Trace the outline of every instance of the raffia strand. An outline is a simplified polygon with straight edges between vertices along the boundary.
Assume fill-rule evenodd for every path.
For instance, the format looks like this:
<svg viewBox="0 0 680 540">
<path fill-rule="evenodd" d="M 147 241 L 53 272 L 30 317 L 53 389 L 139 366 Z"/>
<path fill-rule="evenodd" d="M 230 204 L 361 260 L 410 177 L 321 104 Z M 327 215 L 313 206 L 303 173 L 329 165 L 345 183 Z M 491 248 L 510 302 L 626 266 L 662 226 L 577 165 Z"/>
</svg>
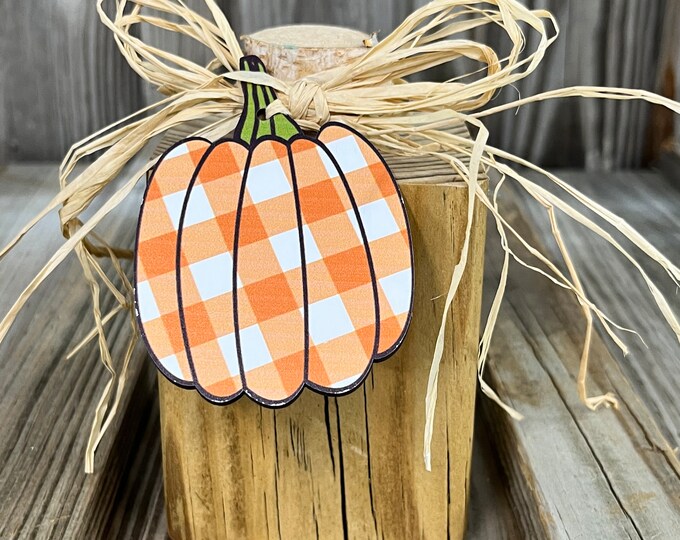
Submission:
<svg viewBox="0 0 680 540">
<path fill-rule="evenodd" d="M 0 260 L 47 214 L 58 209 L 65 242 L 49 259 L 0 322 L 0 341 L 5 337 L 21 308 L 45 279 L 72 251 L 77 255 L 92 297 L 94 328 L 70 353 L 69 358 L 96 338 L 102 360 L 110 376 L 94 413 L 85 459 L 85 471 L 93 472 L 95 451 L 119 409 L 138 332 L 135 325 L 132 288 L 120 260 L 131 256 L 130 246 L 115 248 L 96 235 L 95 229 L 104 217 L 117 208 L 156 162 L 151 160 L 124 182 L 119 190 L 103 200 L 102 192 L 150 141 L 174 128 L 201 119 L 216 119 L 194 134 L 216 139 L 231 133 L 243 103 L 239 82 L 244 81 L 270 85 L 280 97 L 268 107 L 267 114 L 290 112 L 304 129 L 314 130 L 329 120 L 344 121 L 364 133 L 379 149 L 404 156 L 432 155 L 450 165 L 468 186 L 466 237 L 447 293 L 427 387 L 423 388 L 425 404 L 424 461 L 428 470 L 437 399 L 438 377 L 449 311 L 466 267 L 475 204 L 484 204 L 493 219 L 504 254 L 500 276 L 481 337 L 477 372 L 482 391 L 512 416 L 521 420 L 522 413 L 503 401 L 483 378 L 492 334 L 499 315 L 511 262 L 525 266 L 571 292 L 583 310 L 585 333 L 577 384 L 578 397 L 589 407 L 616 406 L 616 398 L 610 393 L 591 397 L 587 391 L 587 372 L 593 324 L 596 319 L 625 355 L 627 348 L 621 333 L 636 333 L 611 320 L 588 296 L 558 225 L 558 216 L 568 216 L 615 247 L 639 272 L 660 312 L 680 340 L 680 326 L 669 303 L 638 261 L 641 256 L 661 266 L 673 282 L 680 283 L 680 269 L 625 221 L 542 168 L 487 143 L 488 132 L 481 120 L 492 114 L 545 100 L 570 97 L 648 101 L 680 114 L 680 103 L 643 90 L 580 86 L 549 91 L 490 108 L 485 108 L 496 93 L 535 72 L 560 32 L 553 16 L 546 10 L 530 10 L 515 0 L 434 0 L 415 11 L 379 43 L 353 62 L 289 84 L 263 73 L 237 71 L 242 51 L 228 20 L 213 0 L 205 0 L 211 19 L 193 12 L 180 0 L 116 0 L 112 14 L 97 0 L 97 11 L 104 25 L 111 31 L 122 55 L 141 78 L 155 86 L 166 98 L 76 143 L 61 163 L 58 194 L 0 252 Z M 510 182 L 544 208 L 565 269 L 520 235 L 505 218 L 498 203 L 504 188 Z M 140 40 L 138 26 L 151 26 L 192 40 L 207 48 L 212 59 L 205 67 Z M 478 64 L 471 72 L 442 83 L 405 81 L 407 77 L 436 66 L 466 60 Z M 123 359 L 113 359 L 106 337 L 108 323 L 123 312 L 130 319 L 131 333 Z M 491 46 L 468 38 L 469 31 L 489 25 L 499 26 L 512 46 L 502 59 Z M 558 188 L 558 195 L 526 177 L 510 165 L 525 166 Z M 497 173 L 499 178 L 490 196 L 478 181 L 480 170 Z M 477 135 L 472 140 L 450 133 L 450 128 L 463 122 L 475 125 Z M 113 294 L 117 305 L 107 314 L 100 312 L 100 294 Z M 635 254 L 623 246 L 605 227 L 611 228 L 637 248 Z M 81 213 L 96 199 L 102 206 L 85 222 Z M 116 279 L 109 279 L 101 264 L 102 257 L 113 262 Z M 75 174 L 77 164 L 96 153 L 102 154 L 84 170 Z M 522 247 L 529 259 L 512 249 L 510 238 Z M 467 156 L 467 165 L 455 155 Z"/>
</svg>

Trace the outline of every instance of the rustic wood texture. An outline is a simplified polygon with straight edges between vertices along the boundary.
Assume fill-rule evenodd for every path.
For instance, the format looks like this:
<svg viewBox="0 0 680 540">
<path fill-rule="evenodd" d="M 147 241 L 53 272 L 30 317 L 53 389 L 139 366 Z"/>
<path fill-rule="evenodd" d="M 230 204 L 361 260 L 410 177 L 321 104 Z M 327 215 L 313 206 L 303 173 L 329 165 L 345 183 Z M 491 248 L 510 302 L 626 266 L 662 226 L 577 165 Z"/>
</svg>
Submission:
<svg viewBox="0 0 680 540">
<path fill-rule="evenodd" d="M 669 1 L 667 5 L 665 14 L 657 78 L 657 85 L 661 94 L 675 100 L 680 99 L 680 34 L 677 30 L 680 26 L 680 2 Z M 653 110 L 651 139 L 650 146 L 650 153 L 653 158 L 659 156 L 664 150 L 680 154 L 680 117 L 658 107 Z"/>
<path fill-rule="evenodd" d="M 244 54 L 257 56 L 263 61 L 269 73 L 278 78 L 287 81 L 293 81 L 329 69 L 346 64 L 364 55 L 369 50 L 363 41 L 371 38 L 367 34 L 350 29 L 317 25 L 290 25 L 263 30 L 241 38 Z"/>
<path fill-rule="evenodd" d="M 488 540 L 517 540 L 524 537 L 519 527 L 514 506 L 510 505 L 507 487 L 508 478 L 501 466 L 498 454 L 499 450 L 491 436 L 491 429 L 483 409 L 484 396 L 479 393 L 475 418 L 470 498 L 468 503 L 467 518 L 468 523 L 465 538 L 469 540 L 477 539 Z"/>
<path fill-rule="evenodd" d="M 440 407 L 434 430 L 432 474 L 426 472 L 423 462 L 424 396 L 446 288 L 465 236 L 467 191 L 464 183 L 426 184 L 401 183 L 409 217 L 414 248 L 416 284 L 412 324 L 404 344 L 393 357 L 374 366 L 366 383 L 351 395 L 330 399 L 306 390 L 294 404 L 279 410 L 264 409 L 246 398 L 222 409 L 208 403 L 196 393 L 179 388 L 159 377 L 165 486 L 169 531 L 171 538 L 309 538 L 438 538 L 446 531 L 448 538 L 462 538 L 465 530 L 465 511 L 469 488 L 476 385 L 476 355 L 479 331 L 486 212 L 477 207 L 468 268 L 451 311 L 440 378 Z"/>
<path fill-rule="evenodd" d="M 588 411 L 578 400 L 575 385 L 585 323 L 575 301 L 564 291 L 558 290 L 529 271 L 514 271 L 492 348 L 488 377 L 503 399 L 527 416 L 523 422 L 515 423 L 490 402 L 484 402 L 494 442 L 502 458 L 514 507 L 525 536 L 545 538 L 676 538 L 680 529 L 680 471 L 675 453 L 677 444 L 678 343 L 666 330 L 634 272 L 609 247 L 580 231 L 578 226 L 565 219 L 559 222 L 592 297 L 616 320 L 640 330 L 651 347 L 646 350 L 629 337 L 632 353 L 625 361 L 619 352 L 597 335 L 593 343 L 589 391 L 592 395 L 612 390 L 621 401 L 619 410 Z M 657 246 L 673 257 L 677 254 L 677 213 L 680 197 L 658 174 L 635 172 L 596 177 L 576 172 L 562 175 L 579 188 L 588 190 L 610 209 L 624 216 Z M 505 207 L 525 235 L 548 245 L 547 225 L 522 197 Z M 499 250 L 487 249 L 487 279 L 490 286 L 500 268 Z M 663 273 L 650 267 L 650 273 L 660 279 Z"/>
<path fill-rule="evenodd" d="M 71 144 L 158 96 L 156 92 L 143 84 L 124 64 L 111 37 L 97 18 L 93 2 L 82 0 L 63 2 L 40 1 L 12 3 L 12 8 L 0 21 L 0 162 L 11 160 L 60 159 Z M 668 21 L 677 10 L 676 2 L 665 0 L 625 0 L 618 2 L 593 2 L 589 0 L 529 0 L 525 4 L 553 10 L 563 33 L 537 74 L 502 92 L 493 104 L 566 84 L 602 84 L 660 90 L 668 62 L 661 62 L 662 21 Z M 642 103 L 608 103 L 592 100 L 568 100 L 527 106 L 516 115 L 512 110 L 488 121 L 492 143 L 539 163 L 555 166 L 586 166 L 591 169 L 636 166 L 643 163 L 648 149 L 650 110 Z M 335 24 L 369 32 L 380 30 L 383 37 L 412 11 L 428 0 L 364 0 L 304 2 L 300 0 L 218 0 L 238 34 L 248 34 L 267 27 L 295 23 Z M 206 51 L 167 32 L 141 29 L 142 38 L 205 64 L 209 59 Z M 473 35 L 504 51 L 507 44 L 494 27 Z M 431 74 L 443 80 L 460 72 L 455 65 Z M 190 0 L 186 3 L 196 10 L 207 15 L 205 4 L 200 0 Z M 667 42 L 678 38 L 674 26 L 669 27 Z M 674 54 L 674 78 L 677 82 L 679 56 Z"/>
<path fill-rule="evenodd" d="M 667 1 L 628 0 L 617 2 L 593 2 L 589 0 L 531 0 L 527 5 L 548 9 L 554 14 L 560 27 L 561 35 L 546 55 L 541 68 L 530 77 L 502 91 L 496 101 L 504 102 L 562 86 L 589 85 L 657 89 L 658 59 Z M 650 127 L 650 107 L 640 101 L 623 104 L 612 101 L 576 99 L 550 101 L 528 106 L 518 111 L 508 111 L 486 122 L 491 134 L 491 143 L 536 162 L 554 167 L 577 166 L 592 170 L 638 167 L 644 163 Z M 503 43 L 498 40 L 496 31 L 487 28 L 488 41 L 503 51 Z"/>
<path fill-rule="evenodd" d="M 575 399 L 574 378 L 583 322 L 572 301 L 531 275 L 512 271 L 509 284 L 510 294 L 495 343 L 489 374 L 501 394 L 528 416 L 524 423 L 512 423 L 484 398 L 479 402 L 489 414 L 478 416 L 471 486 L 468 538 L 479 539 L 537 537 L 535 530 L 561 539 L 581 533 L 586 537 L 612 538 L 628 532 L 634 538 L 677 538 L 677 478 L 662 453 L 663 440 L 647 427 L 650 417 L 670 436 L 677 417 L 677 347 L 656 333 L 664 324 L 640 297 L 615 293 L 611 276 L 616 276 L 626 293 L 634 292 L 632 270 L 624 263 L 601 274 L 593 270 L 605 257 L 601 246 L 588 247 L 585 233 L 572 228 L 568 241 L 585 254 L 578 264 L 587 277 L 589 289 L 607 300 L 609 308 L 644 318 L 642 329 L 651 349 L 640 348 L 626 360 L 605 351 L 599 340 L 594 347 L 592 391 L 613 389 L 625 401 L 621 411 L 587 412 Z M 88 478 L 83 472 L 83 453 L 93 407 L 106 378 L 93 345 L 67 363 L 63 356 L 92 328 L 89 299 L 74 259 L 65 262 L 30 304 L 0 350 L 0 411 L 4 420 L 0 428 L 0 455 L 4 464 L 0 473 L 0 538 L 165 538 L 166 532 L 162 484 L 155 372 L 142 351 L 134 358 L 131 391 L 125 401 L 126 411 L 98 454 L 97 474 Z M 672 253 L 679 240 L 669 227 L 678 221 L 668 210 L 680 208 L 680 192 L 657 174 L 629 173 L 594 176 L 576 172 L 565 175 L 576 186 L 597 185 L 599 202 L 623 212 L 632 225 L 650 235 L 659 248 Z M 55 191 L 56 165 L 14 165 L 0 170 L 3 189 L 0 199 L 0 241 L 6 241 Z M 3 312 L 50 251 L 60 242 L 55 216 L 35 231 L 17 252 L 4 259 L 0 271 L 0 297 Z M 110 239 L 131 243 L 139 192 L 105 230 Z M 514 222 L 540 238 L 533 215 L 515 207 Z M 487 252 L 486 280 L 496 280 L 497 255 L 492 239 Z M 113 342 L 124 335 L 128 327 L 124 320 L 114 321 Z M 517 456 L 498 471 L 495 461 L 500 455 Z M 621 194 L 644 187 L 645 191 L 624 200 Z M 512 492 L 512 505 L 508 505 L 504 491 L 506 484 Z M 512 514 L 522 524 L 518 534 Z M 631 392 L 641 395 L 642 406 Z M 622 517 L 613 524 L 611 515 Z"/>
<path fill-rule="evenodd" d="M 636 390 L 667 438 L 674 447 L 680 446 L 680 400 L 675 398 L 680 387 L 680 371 L 678 367 L 680 352 L 677 339 L 667 325 L 660 322 L 660 318 L 644 287 L 642 278 L 636 273 L 627 271 L 628 265 L 613 247 L 593 236 L 579 234 L 580 226 L 563 219 L 561 223 L 564 235 L 570 238 L 570 246 L 577 268 L 587 268 L 593 256 L 605 274 L 616 277 L 614 286 L 608 286 L 604 280 L 594 279 L 586 287 L 594 301 L 611 307 L 606 311 L 613 319 L 630 328 L 636 328 L 647 346 L 633 336 L 625 338 L 631 352 L 623 360 L 618 349 L 609 339 L 605 342 L 612 355 L 622 360 L 619 364 L 627 377 L 634 381 Z M 637 230 L 655 246 L 662 250 L 676 265 L 680 264 L 680 199 L 677 181 L 680 176 L 680 163 L 676 160 L 667 167 L 675 166 L 675 186 L 666 178 L 654 172 L 619 171 L 613 179 L 608 175 L 605 180 L 598 174 L 584 175 L 577 171 L 564 171 L 563 178 L 593 200 L 606 203 L 608 209 L 634 223 Z M 680 295 L 661 268 L 645 261 L 644 270 L 657 281 L 660 289 L 667 297 L 676 314 L 680 312 Z M 538 224 L 544 223 L 532 204 L 531 221 Z M 652 364 L 647 360 L 650 350 L 656 354 L 656 361 Z M 543 240 L 551 249 L 556 250 L 544 236 Z M 650 201 L 649 192 L 657 195 Z M 538 226 L 537 233 L 547 229 Z M 585 279 L 592 279 L 589 272 Z"/>
<path fill-rule="evenodd" d="M 48 0 L 37 0 L 32 2 L 4 3 L 0 20 L 0 161 L 60 159 L 71 144 L 140 107 L 143 98 L 140 82 L 119 53 L 112 35 L 99 21 L 94 1 L 82 0 L 55 2 Z"/>
<path fill-rule="evenodd" d="M 122 405 L 124 410 L 97 454 L 96 475 L 88 476 L 83 473 L 84 450 L 94 407 L 106 380 L 106 372 L 99 362 L 97 346 L 92 344 L 68 362 L 64 357 L 93 326 L 88 290 L 75 257 L 68 259 L 28 305 L 0 349 L 0 412 L 4 420 L 0 428 L 0 456 L 4 464 L 0 471 L 0 538 L 167 538 L 163 491 L 156 372 L 141 347 L 133 357 L 130 386 Z M 470 488 L 472 512 L 469 517 L 468 538 L 476 539 L 514 538 L 515 524 L 485 429 L 476 436 L 476 452 L 472 467 L 477 472 Z M 0 243 L 4 243 L 55 194 L 57 164 L 0 166 L 0 181 L 4 185 L 0 202 Z M 18 293 L 61 240 L 56 216 L 52 216 L 30 234 L 20 248 L 3 260 L 0 269 L 0 313 L 4 313 Z M 142 186 L 102 229 L 109 240 L 129 246 L 132 242 Z M 124 317 L 118 317 L 111 324 L 114 358 L 120 358 L 129 327 Z M 344 460 L 355 454 L 355 446 L 346 447 Z M 103 298 L 102 310 L 112 307 L 111 298 Z M 411 172 L 413 179 L 426 173 Z M 335 427 L 338 418 L 329 418 Z"/>
<path fill-rule="evenodd" d="M 30 302 L 0 348 L 0 415 L 3 420 L 0 432 L 0 538 L 105 538 L 109 531 L 120 531 L 124 537 L 140 537 L 133 532 L 163 521 L 159 462 L 157 404 L 154 397 L 155 373 L 141 347 L 135 352 L 129 377 L 130 385 L 121 404 L 123 412 L 111 427 L 111 435 L 102 442 L 97 458 L 97 474 L 89 477 L 83 473 L 84 453 L 94 408 L 108 378 L 96 346 L 87 347 L 70 361 L 64 357 L 94 327 L 89 295 L 76 257 L 71 257 L 50 277 L 41 290 L 41 294 Z M 3 188 L 0 200 L 0 243 L 5 244 L 25 222 L 53 197 L 57 183 L 57 165 L 4 166 L 0 171 Z M 51 215 L 33 231 L 20 246 L 3 260 L 0 269 L 0 311 L 4 314 L 22 289 L 62 241 L 56 215 Z M 137 211 L 132 203 L 101 227 L 107 237 L 128 245 L 132 244 Z M 130 322 L 120 315 L 108 326 L 113 357 L 120 359 L 124 353 Z M 113 298 L 102 297 L 102 310 L 113 308 Z M 140 200 L 142 190 L 136 190 L 135 199 Z"/>
</svg>

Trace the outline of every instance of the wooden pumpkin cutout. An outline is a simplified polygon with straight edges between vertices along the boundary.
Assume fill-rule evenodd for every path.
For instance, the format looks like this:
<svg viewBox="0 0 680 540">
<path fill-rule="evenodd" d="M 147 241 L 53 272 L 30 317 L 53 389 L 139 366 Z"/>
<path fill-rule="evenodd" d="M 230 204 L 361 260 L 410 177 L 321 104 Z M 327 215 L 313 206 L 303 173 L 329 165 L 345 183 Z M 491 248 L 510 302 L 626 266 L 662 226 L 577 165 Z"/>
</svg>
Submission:
<svg viewBox="0 0 680 540">
<path fill-rule="evenodd" d="M 262 405 L 278 406 L 291 402 L 306 385 L 327 395 L 350 392 L 364 380 L 373 362 L 388 358 L 402 343 L 411 317 L 413 290 L 413 258 L 407 217 L 399 189 L 385 161 L 362 135 L 337 121 L 324 125 L 315 139 L 305 136 L 291 118 L 280 113 L 265 121 L 257 115 L 275 98 L 271 89 L 246 83 L 244 111 L 232 139 L 213 143 L 196 137 L 178 142 L 163 155 L 150 178 L 140 212 L 135 259 L 135 302 L 140 331 L 158 370 L 178 385 L 194 387 L 211 402 L 226 403 L 245 393 Z M 241 59 L 241 70 L 265 70 L 256 56 Z"/>
</svg>

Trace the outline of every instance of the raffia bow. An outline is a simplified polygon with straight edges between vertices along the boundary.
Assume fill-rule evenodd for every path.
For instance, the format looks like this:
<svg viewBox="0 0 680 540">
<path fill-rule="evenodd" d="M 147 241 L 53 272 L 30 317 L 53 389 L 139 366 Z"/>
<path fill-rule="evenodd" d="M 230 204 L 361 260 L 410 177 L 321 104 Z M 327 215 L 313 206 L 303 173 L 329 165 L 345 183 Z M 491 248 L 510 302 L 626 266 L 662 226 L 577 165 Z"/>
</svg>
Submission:
<svg viewBox="0 0 680 540">
<path fill-rule="evenodd" d="M 425 398 L 426 416 L 424 450 L 425 466 L 430 469 L 430 447 L 437 394 L 437 379 L 447 316 L 466 266 L 474 206 L 478 201 L 486 206 L 494 220 L 505 254 L 501 275 L 480 343 L 478 374 L 482 391 L 517 419 L 520 414 L 504 404 L 482 378 L 489 344 L 506 285 L 511 259 L 540 273 L 558 285 L 572 291 L 583 310 L 587 324 L 578 382 L 579 395 L 588 408 L 617 404 L 613 395 L 589 397 L 585 388 L 592 323 L 596 318 L 625 354 L 627 348 L 618 333 L 628 330 L 612 322 L 586 295 L 558 228 L 557 210 L 579 222 L 617 248 L 641 274 L 663 316 L 680 340 L 680 325 L 663 295 L 638 262 L 603 226 L 611 226 L 664 269 L 677 286 L 680 270 L 624 221 L 556 177 L 527 161 L 487 144 L 488 133 L 480 118 L 522 105 L 552 98 L 575 96 L 623 100 L 642 99 L 680 113 L 680 104 L 649 92 L 616 88 L 570 87 L 543 93 L 492 108 L 482 109 L 498 91 L 535 71 L 558 32 L 554 18 L 548 11 L 527 9 L 515 0 L 435 0 L 414 12 L 380 43 L 354 62 L 289 84 L 266 74 L 236 71 L 242 52 L 229 22 L 213 0 L 204 0 L 213 18 L 209 20 L 188 9 L 181 0 L 116 0 L 115 14 L 109 16 L 98 0 L 97 9 L 103 23 L 111 30 L 122 54 L 139 75 L 168 97 L 96 133 L 73 146 L 60 167 L 60 192 L 0 253 L 1 258 L 47 213 L 59 208 L 65 242 L 23 292 L 0 324 L 0 341 L 4 338 L 20 309 L 46 277 L 74 250 L 79 259 L 92 294 L 95 328 L 71 354 L 96 337 L 102 359 L 111 376 L 95 412 L 85 462 L 86 472 L 94 470 L 94 453 L 117 410 L 125 386 L 129 362 L 138 337 L 134 316 L 132 288 L 120 261 L 133 256 L 129 250 L 111 247 L 94 232 L 96 225 L 125 199 L 156 161 L 152 159 L 130 177 L 113 195 L 108 196 L 90 219 L 81 221 L 81 214 L 153 138 L 177 126 L 199 119 L 218 119 L 195 134 L 214 139 L 231 133 L 243 103 L 239 80 L 271 85 L 280 98 L 268 107 L 267 115 L 284 111 L 292 115 L 303 128 L 314 129 L 331 119 L 341 120 L 364 132 L 381 150 L 409 156 L 430 154 L 449 164 L 468 185 L 467 229 L 460 260 L 453 269 Z M 546 209 L 567 273 L 514 230 L 498 209 L 498 196 L 506 179 L 511 179 Z M 205 67 L 143 42 L 132 30 L 136 25 L 148 25 L 183 35 L 209 48 L 213 60 Z M 405 77 L 462 58 L 480 63 L 480 70 L 446 83 L 406 82 Z M 118 313 L 127 313 L 132 329 L 125 358 L 114 362 L 108 348 L 105 326 Z M 462 37 L 467 32 L 489 24 L 501 27 L 513 45 L 507 57 L 500 59 L 491 47 Z M 535 170 L 559 188 L 560 197 L 524 176 L 498 159 Z M 500 177 L 491 196 L 477 182 L 481 169 L 498 171 Z M 100 313 L 101 285 L 116 297 L 117 307 L 108 314 Z M 477 134 L 472 141 L 447 130 L 465 121 L 477 127 Z M 509 237 L 516 239 L 542 266 L 532 266 L 510 247 Z M 104 152 L 73 179 L 76 163 L 98 152 Z M 537 48 L 527 53 L 525 27 L 538 34 Z M 119 283 L 108 278 L 100 259 L 111 259 Z M 597 217 L 591 220 L 578 207 L 585 207 Z M 454 155 L 467 155 L 466 163 Z"/>
</svg>

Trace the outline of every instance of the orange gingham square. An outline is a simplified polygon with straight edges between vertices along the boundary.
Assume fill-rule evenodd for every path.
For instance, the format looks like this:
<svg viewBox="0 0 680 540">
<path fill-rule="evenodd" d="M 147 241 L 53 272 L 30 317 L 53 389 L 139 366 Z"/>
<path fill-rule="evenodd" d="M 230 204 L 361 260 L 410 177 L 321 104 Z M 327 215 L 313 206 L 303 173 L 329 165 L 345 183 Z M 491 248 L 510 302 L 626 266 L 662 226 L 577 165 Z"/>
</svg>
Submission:
<svg viewBox="0 0 680 540">
<path fill-rule="evenodd" d="M 389 350 L 400 337 L 407 323 L 409 302 L 398 302 L 400 313 L 394 314 L 389 298 L 399 296 L 403 291 L 384 290 L 384 285 L 390 281 L 385 279 L 405 271 L 410 276 L 412 269 L 411 249 L 408 234 L 408 229 L 400 197 L 389 173 L 378 154 L 360 137 L 344 127 L 331 125 L 320 132 L 319 139 L 337 152 L 337 157 L 354 197 L 367 232 L 372 259 L 379 290 L 380 328 L 380 342 L 378 348 L 378 355 Z M 393 229 L 372 230 L 370 213 L 381 210 L 379 222 L 384 223 L 391 216 L 394 225 Z M 412 295 L 412 279 L 402 279 L 409 284 L 407 294 Z"/>
<path fill-rule="evenodd" d="M 270 401 L 278 401 L 291 397 L 301 385 L 304 377 L 305 341 L 304 336 L 304 300 L 296 200 L 287 146 L 275 141 L 264 141 L 254 148 L 245 182 L 245 189 L 240 215 L 237 255 L 237 272 L 242 285 L 238 290 L 239 334 L 244 375 L 248 389 L 258 396 Z"/>
<path fill-rule="evenodd" d="M 139 225 L 136 255 L 136 288 L 140 326 L 156 362 L 177 380 L 189 382 L 192 378 L 183 342 L 177 301 L 175 255 L 177 244 L 177 226 L 183 200 L 194 170 L 210 146 L 207 141 L 189 140 L 170 149 L 159 163 L 150 180 Z"/>
<path fill-rule="evenodd" d="M 305 240 L 307 284 L 309 298 L 308 319 L 310 346 L 308 374 L 309 381 L 319 387 L 334 388 L 350 385 L 366 371 L 373 353 L 376 330 L 375 301 L 367 252 L 357 225 L 356 215 L 345 186 L 331 160 L 322 148 L 312 141 L 301 139 L 292 142 L 302 221 L 310 234 L 309 246 Z M 327 171 L 324 176 L 318 171 Z"/>
<path fill-rule="evenodd" d="M 236 143 L 226 142 L 216 146 L 204 162 L 187 197 L 180 249 L 180 275 L 182 286 L 182 304 L 186 335 L 197 380 L 197 385 L 216 397 L 227 397 L 241 389 L 241 378 L 237 360 L 233 306 L 233 240 L 238 199 L 248 150 Z"/>
</svg>

